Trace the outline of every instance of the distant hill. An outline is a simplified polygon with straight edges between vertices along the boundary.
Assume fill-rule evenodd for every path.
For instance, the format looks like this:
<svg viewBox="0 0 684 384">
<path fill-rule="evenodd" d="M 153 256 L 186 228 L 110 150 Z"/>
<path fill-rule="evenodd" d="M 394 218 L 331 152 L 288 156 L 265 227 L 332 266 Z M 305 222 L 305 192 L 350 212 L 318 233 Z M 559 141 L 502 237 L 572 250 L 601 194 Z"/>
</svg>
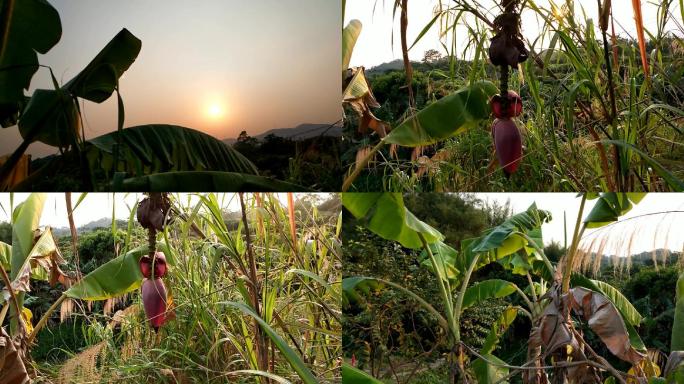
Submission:
<svg viewBox="0 0 684 384">
<path fill-rule="evenodd" d="M 664 249 L 657 249 L 653 251 L 643 252 L 631 255 L 631 264 L 635 266 L 637 265 L 642 266 L 652 266 L 654 255 L 659 265 L 663 265 L 663 256 L 667 255 L 667 264 L 670 265 L 677 263 L 678 259 L 682 256 L 681 252 Z M 612 265 L 613 256 L 608 255 L 603 255 L 601 262 L 601 268 Z"/>
<path fill-rule="evenodd" d="M 397 59 L 390 62 L 384 63 L 371 68 L 366 68 L 366 74 L 370 76 L 375 74 L 379 74 L 390 71 L 395 70 L 401 70 L 404 68 L 403 59 Z M 412 64 L 414 63 L 412 60 Z"/>
<path fill-rule="evenodd" d="M 99 228 L 111 228 L 112 221 L 111 218 L 102 218 L 77 227 L 77 233 L 81 234 L 82 233 L 89 232 Z M 70 235 L 70 229 L 67 227 L 62 227 L 58 228 L 52 228 L 52 231 L 55 237 L 57 238 Z M 117 227 L 120 228 L 126 229 L 128 222 L 125 220 L 117 220 Z"/>
<path fill-rule="evenodd" d="M 323 135 L 327 136 L 338 137 L 342 135 L 342 128 L 340 125 L 320 124 L 301 124 L 293 128 L 279 128 L 273 129 L 252 137 L 258 140 L 262 140 L 269 135 L 273 135 L 293 140 L 303 140 Z M 222 141 L 230 146 L 236 142 L 237 138 L 228 138 Z"/>
</svg>

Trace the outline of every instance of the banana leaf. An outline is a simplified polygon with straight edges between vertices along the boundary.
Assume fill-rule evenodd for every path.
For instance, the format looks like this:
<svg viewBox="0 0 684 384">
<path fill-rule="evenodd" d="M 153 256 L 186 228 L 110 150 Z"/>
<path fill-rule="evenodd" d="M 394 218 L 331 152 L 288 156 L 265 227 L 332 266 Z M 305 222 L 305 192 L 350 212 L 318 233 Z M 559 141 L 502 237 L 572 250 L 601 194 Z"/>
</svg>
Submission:
<svg viewBox="0 0 684 384">
<path fill-rule="evenodd" d="M 142 256 L 148 253 L 148 249 L 147 244 L 129 251 L 125 254 L 115 258 L 100 266 L 85 276 L 77 283 L 65 292 L 65 296 L 76 299 L 91 300 L 95 301 L 113 298 L 135 290 L 141 286 L 144 277 L 141 272 L 139 266 L 139 261 Z M 175 257 L 168 257 L 174 253 L 167 247 L 165 243 L 158 243 L 157 248 L 165 253 L 167 257 L 167 263 L 171 265 L 175 265 Z"/>
<path fill-rule="evenodd" d="M 474 284 L 466 289 L 463 299 L 462 311 L 471 306 L 479 304 L 488 299 L 495 298 L 501 298 L 510 295 L 516 291 L 516 285 L 509 281 L 498 279 L 492 279 L 486 280 Z"/>
<path fill-rule="evenodd" d="M 36 89 L 19 121 L 19 130 L 23 139 L 30 142 L 39 141 L 48 145 L 62 148 L 67 147 L 77 141 L 81 125 L 77 102 L 69 93 L 62 89 L 51 90 L 45 89 Z"/>
<path fill-rule="evenodd" d="M 383 382 L 376 379 L 369 374 L 359 369 L 354 367 L 347 363 L 342 363 L 342 384 L 383 384 Z"/>
<path fill-rule="evenodd" d="M 634 205 L 639 203 L 645 197 L 646 193 L 630 193 L 610 192 L 608 193 L 603 193 L 597 196 L 597 202 L 584 220 L 584 224 L 589 228 L 598 228 L 613 222 L 617 221 L 619 217 L 630 211 Z M 587 197 L 591 199 L 595 197 L 591 195 Z"/>
<path fill-rule="evenodd" d="M 349 66 L 350 59 L 353 52 L 353 49 L 359 36 L 361 32 L 362 26 L 361 22 L 358 20 L 351 20 L 348 24 L 343 30 L 342 35 L 342 71 L 346 71 Z"/>
<path fill-rule="evenodd" d="M 64 86 L 71 94 L 97 103 L 101 103 L 109 98 L 117 86 L 120 78 L 136 59 L 141 49 L 142 42 L 129 31 L 124 28 L 110 41 L 84 69 Z"/>
<path fill-rule="evenodd" d="M 443 240 L 444 236 L 438 231 L 414 216 L 404 205 L 403 199 L 400 193 L 342 193 L 342 202 L 345 207 L 352 215 L 358 219 L 370 230 L 385 239 L 399 242 L 403 247 L 415 249 L 422 248 L 423 244 L 420 238 L 421 235 L 428 244 Z"/>
<path fill-rule="evenodd" d="M 507 363 L 493 355 L 489 354 L 486 354 L 482 356 L 487 359 L 486 361 L 481 358 L 475 359 L 471 365 L 472 369 L 479 384 L 509 383 L 506 381 L 502 381 L 508 374 L 508 368 L 499 366 L 499 364 L 504 365 Z M 490 364 L 489 362 L 494 363 L 498 365 Z"/>
<path fill-rule="evenodd" d="M 197 171 L 189 172 L 173 172 L 153 174 L 124 180 L 121 188 L 125 191 L 152 192 L 166 192 L 170 191 L 177 192 L 218 191 L 224 192 L 228 191 L 235 192 L 280 192 L 307 191 L 304 187 L 270 178 L 256 175 L 231 172 Z"/>
<path fill-rule="evenodd" d="M 0 29 L 0 126 L 5 127 L 16 125 L 20 112 L 26 103 L 24 90 L 28 90 L 33 76 L 39 68 L 37 53 L 46 54 L 61 38 L 62 30 L 60 18 L 56 9 L 45 0 L 13 0 L 10 5 L 10 0 L 0 0 L 0 21 L 2 25 Z"/>
<path fill-rule="evenodd" d="M 483 81 L 474 83 L 462 89 L 434 102 L 407 119 L 391 131 L 384 140 L 388 143 L 411 147 L 429 145 L 454 136 L 477 126 L 484 121 L 490 119 L 491 111 L 489 104 L 489 98 L 497 92 L 497 88 L 490 82 Z"/>
<path fill-rule="evenodd" d="M 116 170 L 137 177 L 161 172 L 184 171 L 214 171 L 231 172 L 258 175 L 257 168 L 244 156 L 218 139 L 196 130 L 180 126 L 160 124 L 153 124 L 132 127 L 102 135 L 86 142 L 86 150 L 91 169 L 107 173 L 114 169 L 114 156 L 117 143 L 121 139 L 121 148 L 119 148 L 120 162 Z"/>
</svg>

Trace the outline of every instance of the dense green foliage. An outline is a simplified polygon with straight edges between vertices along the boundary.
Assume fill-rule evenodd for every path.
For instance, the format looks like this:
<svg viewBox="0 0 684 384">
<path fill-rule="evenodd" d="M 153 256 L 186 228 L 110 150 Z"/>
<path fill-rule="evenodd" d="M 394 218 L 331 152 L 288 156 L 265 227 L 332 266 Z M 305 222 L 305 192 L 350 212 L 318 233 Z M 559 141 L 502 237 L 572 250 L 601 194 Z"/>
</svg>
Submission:
<svg viewBox="0 0 684 384">
<path fill-rule="evenodd" d="M 270 134 L 260 140 L 250 136 L 243 130 L 232 147 L 252 162 L 260 171 L 261 175 L 275 178 L 297 184 L 308 186 L 313 189 L 323 191 L 338 191 L 342 181 L 340 176 L 343 172 L 340 160 L 340 141 L 338 137 L 323 136 L 299 140 L 294 140 Z"/>
<path fill-rule="evenodd" d="M 387 363 L 389 358 L 404 375 L 414 369 L 425 369 L 424 362 L 444 361 L 440 357 L 447 349 L 443 334 L 436 322 L 428 313 L 402 294 L 393 290 L 382 290 L 369 301 L 369 305 L 345 307 L 343 319 L 343 341 L 345 358 L 355 357 L 361 366 L 380 377 L 391 376 Z M 357 221 L 345 215 L 343 226 L 343 249 L 344 255 L 343 276 L 369 276 L 378 277 L 398 283 L 426 299 L 440 311 L 441 304 L 434 274 L 420 264 L 420 251 L 409 250 L 396 243 L 384 240 L 358 225 Z M 508 206 L 487 205 L 471 195 L 435 194 L 406 195 L 405 199 L 406 207 L 418 217 L 442 232 L 454 244 L 465 238 L 472 237 L 492 225 L 500 224 L 510 213 Z M 496 299 L 465 311 L 462 323 L 464 338 L 470 345 L 481 346 L 492 323 L 506 306 L 502 300 Z"/>
</svg>

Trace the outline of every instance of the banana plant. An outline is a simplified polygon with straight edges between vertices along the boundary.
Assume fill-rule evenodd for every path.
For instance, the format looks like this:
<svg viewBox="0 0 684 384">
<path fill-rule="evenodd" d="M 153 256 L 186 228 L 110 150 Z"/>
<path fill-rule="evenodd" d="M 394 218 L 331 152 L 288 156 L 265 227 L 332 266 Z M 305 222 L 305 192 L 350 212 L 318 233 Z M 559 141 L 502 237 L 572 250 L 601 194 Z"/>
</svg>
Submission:
<svg viewBox="0 0 684 384">
<path fill-rule="evenodd" d="M 607 193 L 580 195 L 582 201 L 571 248 L 567 256 L 556 266 L 552 265 L 543 253 L 541 225 L 550 219 L 549 214 L 533 205 L 526 211 L 515 215 L 474 239 L 463 240 L 459 252 L 443 242 L 441 234 L 418 219 L 405 208 L 400 194 L 343 194 L 343 204 L 360 223 L 383 238 L 399 242 L 405 248 L 422 249 L 421 264 L 432 271 L 436 276 L 445 310 L 443 315 L 422 298 L 396 283 L 370 277 L 350 277 L 343 280 L 344 303 L 361 302 L 367 293 L 388 287 L 398 290 L 417 302 L 435 317 L 448 336 L 448 342 L 454 352 L 451 357 L 451 380 L 467 381 L 473 377 L 480 383 L 498 382 L 508 376 L 508 366 L 493 354 L 499 339 L 520 312 L 529 317 L 533 324 L 528 345 L 527 365 L 539 367 L 539 370 L 524 369 L 523 378 L 526 383 L 538 383 L 548 379 L 542 367 L 548 365 L 541 356 L 553 356 L 557 367 L 556 374 L 584 382 L 600 382 L 597 366 L 607 371 L 619 382 L 624 382 L 624 374 L 618 371 L 603 358 L 593 353 L 585 354 L 584 341 L 574 328 L 570 315 L 584 320 L 614 355 L 634 366 L 633 371 L 647 376 L 646 348 L 636 330 L 643 318 L 630 302 L 615 288 L 604 282 L 587 278 L 573 270 L 574 256 L 584 230 L 610 224 L 626 213 L 643 198 L 643 194 Z M 521 297 L 526 307 L 509 307 L 493 325 L 482 349 L 477 353 L 460 341 L 460 316 L 463 310 L 489 298 L 504 297 L 515 293 Z M 525 292 L 509 281 L 495 279 L 469 284 L 473 272 L 494 261 L 515 274 L 527 275 L 531 286 Z M 597 199 L 594 208 L 584 217 L 584 206 L 587 199 Z M 669 373 L 677 371 L 674 365 L 680 355 L 675 353 L 670 359 Z M 674 341 L 682 328 L 674 328 L 673 332 L 673 351 L 679 347 Z M 562 362 L 571 358 L 576 363 L 568 364 Z M 468 354 L 475 355 L 475 359 L 469 362 Z M 567 289 L 562 288 L 567 279 Z"/>
<path fill-rule="evenodd" d="M 343 280 L 343 304 L 359 301 L 365 293 L 387 287 L 398 290 L 417 302 L 435 317 L 448 336 L 448 342 L 452 352 L 450 358 L 451 371 L 449 380 L 456 382 L 474 376 L 481 382 L 495 381 L 508 375 L 507 368 L 493 353 L 500 336 L 520 311 L 531 317 L 540 310 L 520 288 L 508 281 L 493 279 L 470 285 L 470 280 L 474 271 L 494 262 L 499 263 L 515 273 L 526 274 L 535 271 L 548 279 L 551 275 L 553 267 L 541 250 L 541 225 L 550 219 L 549 214 L 533 205 L 526 211 L 513 216 L 500 225 L 487 231 L 480 237 L 463 241 L 459 252 L 443 242 L 444 236 L 435 229 L 417 218 L 404 206 L 401 193 L 343 193 L 342 198 L 343 205 L 356 219 L 374 233 L 386 239 L 399 242 L 403 247 L 422 250 L 422 264 L 435 274 L 445 312 L 441 313 L 421 297 L 398 284 L 380 279 L 362 276 L 349 277 Z M 481 355 L 467 366 L 466 347 L 462 342 L 460 331 L 460 316 L 465 309 L 490 298 L 504 297 L 515 293 L 527 303 L 527 308 L 512 308 L 504 312 L 497 326 L 493 326 Z"/>
</svg>

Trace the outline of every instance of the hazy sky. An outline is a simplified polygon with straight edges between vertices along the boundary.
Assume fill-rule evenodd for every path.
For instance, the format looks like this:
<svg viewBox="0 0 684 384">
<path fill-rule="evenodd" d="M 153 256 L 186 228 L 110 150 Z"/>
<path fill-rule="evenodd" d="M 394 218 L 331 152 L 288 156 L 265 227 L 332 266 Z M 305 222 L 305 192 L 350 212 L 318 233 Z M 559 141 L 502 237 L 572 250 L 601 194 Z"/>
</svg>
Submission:
<svg viewBox="0 0 684 384">
<path fill-rule="evenodd" d="M 610 231 L 610 237 L 613 241 L 607 245 L 605 250 L 606 254 L 619 253 L 626 248 L 623 235 L 627 235 L 636 230 L 637 234 L 632 244 L 632 251 L 636 253 L 661 248 L 667 248 L 678 251 L 684 250 L 684 239 L 681 235 L 681 230 L 684 225 L 684 213 L 673 213 L 665 215 L 656 215 L 635 219 L 629 219 L 641 215 L 658 212 L 675 211 L 684 211 L 684 193 L 650 193 L 643 200 L 624 216 L 619 219 L 621 223 L 602 229 L 586 230 L 583 237 L 587 246 L 597 236 L 607 235 L 605 231 Z M 564 244 L 564 225 L 563 220 L 565 211 L 568 231 L 567 237 L 568 247 L 571 240 L 581 201 L 576 193 L 479 193 L 475 195 L 484 200 L 490 200 L 502 203 L 509 201 L 514 212 L 520 212 L 526 210 L 533 202 L 537 203 L 538 208 L 550 211 L 553 219 L 542 227 L 545 244 L 553 240 Z M 588 200 L 585 205 L 585 217 L 597 200 Z"/>
<path fill-rule="evenodd" d="M 125 126 L 158 123 L 176 124 L 202 130 L 219 138 L 234 138 L 243 130 L 256 134 L 274 128 L 288 128 L 303 123 L 333 123 L 341 118 L 339 69 L 341 56 L 340 31 L 341 7 L 338 1 L 324 0 L 264 0 L 256 1 L 234 0 L 120 0 L 116 1 L 48 0 L 60 13 L 63 31 L 62 39 L 47 55 L 39 55 L 39 62 L 52 67 L 60 83 L 65 83 L 82 70 L 99 51 L 124 27 L 142 40 L 142 49 L 137 59 L 121 79 L 121 90 L 125 105 L 126 119 Z M 115 95 L 102 105 L 86 102 L 84 107 L 86 136 L 90 138 L 116 129 L 117 116 L 116 99 Z M 0 155 L 13 151 L 20 139 L 17 128 L 0 129 Z M 51 88 L 49 70 L 41 69 L 33 79 L 29 95 L 36 88 Z M 33 144 L 28 153 L 44 155 L 56 151 L 42 144 Z"/>
<path fill-rule="evenodd" d="M 370 67 L 401 58 L 401 44 L 399 28 L 399 12 L 393 17 L 393 0 L 347 0 L 345 16 L 345 26 L 351 18 L 362 21 L 363 28 L 354 50 L 350 65 Z M 453 4 L 450 0 L 422 0 L 409 2 L 409 23 L 407 37 L 410 46 L 433 17 L 436 6 L 441 2 L 446 5 Z M 631 35 L 636 38 L 631 2 L 625 0 L 613 1 L 613 12 L 616 22 L 616 34 L 624 36 Z M 439 23 L 435 23 L 432 27 L 410 51 L 409 55 L 412 60 L 420 60 L 427 49 L 436 49 L 445 54 L 439 39 Z M 539 34 L 543 22 L 538 20 L 534 10 L 526 9 L 522 12 L 523 35 L 533 41 Z M 645 28 L 655 30 L 657 15 L 657 7 L 653 1 L 641 1 Z M 582 6 L 588 17 L 597 20 L 597 2 L 593 0 L 574 0 L 576 15 L 581 15 Z M 478 0 L 484 9 L 493 11 L 487 16 L 491 19 L 499 13 L 498 0 Z M 457 32 L 457 47 L 465 47 L 469 36 L 465 27 L 458 27 Z M 671 10 L 681 26 L 682 22 L 678 4 L 672 4 Z M 535 3 L 542 8 L 549 8 L 550 0 L 536 0 Z M 565 0 L 554 0 L 555 5 L 563 5 Z M 668 30 L 673 29 L 676 25 L 672 21 L 668 25 Z M 474 16 L 468 15 L 469 23 L 473 20 Z"/>
</svg>

